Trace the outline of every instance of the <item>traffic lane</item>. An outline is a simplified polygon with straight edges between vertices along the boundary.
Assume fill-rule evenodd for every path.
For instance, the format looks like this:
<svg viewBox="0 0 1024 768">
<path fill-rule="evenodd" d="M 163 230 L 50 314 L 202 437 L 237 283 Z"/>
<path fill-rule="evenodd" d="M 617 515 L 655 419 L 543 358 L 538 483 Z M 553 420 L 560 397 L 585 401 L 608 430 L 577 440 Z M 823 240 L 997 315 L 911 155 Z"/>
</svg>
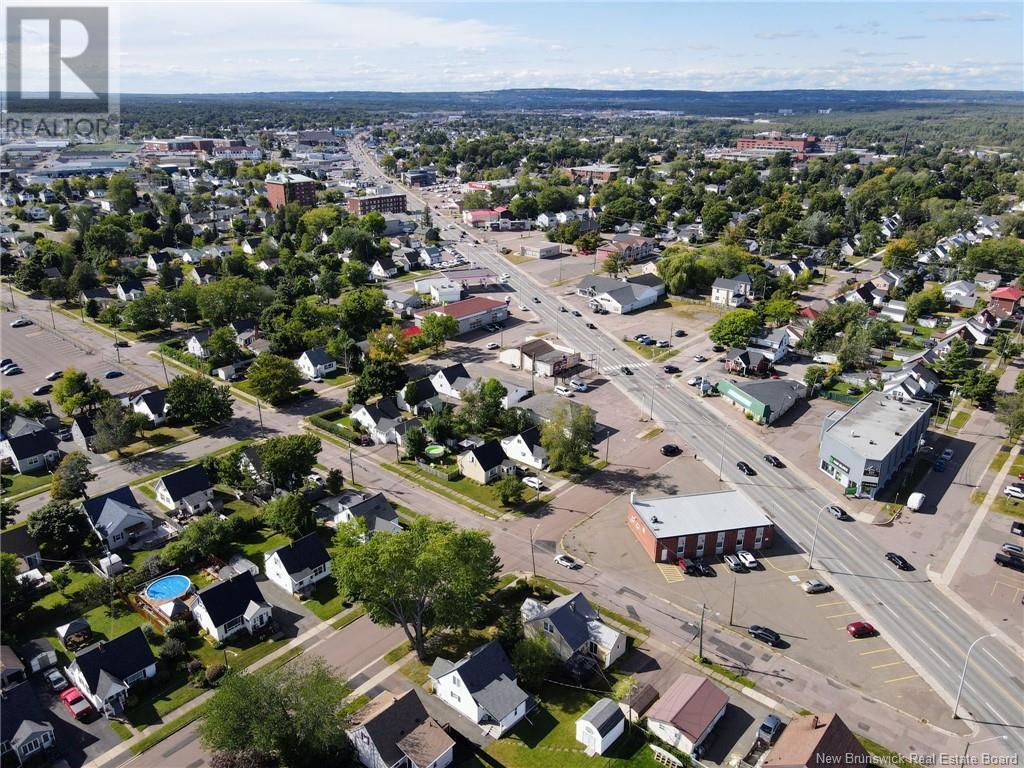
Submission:
<svg viewBox="0 0 1024 768">
<path fill-rule="evenodd" d="M 323 659 L 344 677 L 349 679 L 381 657 L 381 655 L 406 640 L 405 632 L 399 626 L 387 627 L 375 624 L 366 616 L 362 616 L 348 625 L 341 631 L 332 634 L 320 643 L 310 649 L 311 653 Z"/>
</svg>

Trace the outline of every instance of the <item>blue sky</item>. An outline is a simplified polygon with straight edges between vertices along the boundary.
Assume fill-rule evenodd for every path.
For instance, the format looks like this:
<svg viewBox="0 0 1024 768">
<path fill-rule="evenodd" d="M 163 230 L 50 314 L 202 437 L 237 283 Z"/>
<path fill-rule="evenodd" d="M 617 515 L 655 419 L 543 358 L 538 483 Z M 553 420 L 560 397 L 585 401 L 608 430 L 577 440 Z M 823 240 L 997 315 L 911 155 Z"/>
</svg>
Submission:
<svg viewBox="0 0 1024 768">
<path fill-rule="evenodd" d="M 547 87 L 748 90 L 791 88 L 911 89 L 915 88 L 1022 89 L 1023 3 L 748 2 L 684 3 L 408 3 L 370 5 L 340 2 L 236 2 L 229 0 L 126 2 L 119 3 L 121 91 L 159 93 L 312 90 L 474 90 Z"/>
</svg>

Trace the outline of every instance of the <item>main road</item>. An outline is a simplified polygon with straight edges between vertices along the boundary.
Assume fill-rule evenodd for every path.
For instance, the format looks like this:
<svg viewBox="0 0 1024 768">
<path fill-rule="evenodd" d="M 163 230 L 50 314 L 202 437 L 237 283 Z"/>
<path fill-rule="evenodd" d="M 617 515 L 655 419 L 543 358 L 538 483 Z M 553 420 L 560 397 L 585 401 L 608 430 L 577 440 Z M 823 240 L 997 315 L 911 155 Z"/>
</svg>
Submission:
<svg viewBox="0 0 1024 768">
<path fill-rule="evenodd" d="M 972 648 L 962 687 L 958 716 L 988 727 L 1013 753 L 1024 754 L 1024 683 L 1021 679 L 1022 661 L 1017 651 L 989 631 L 975 616 L 917 571 L 901 573 L 888 566 L 882 550 L 856 532 L 856 526 L 838 524 L 821 510 L 833 500 L 813 485 L 795 483 L 783 473 L 766 469 L 756 481 L 741 474 L 734 464 L 769 451 L 767 447 L 729 430 L 729 424 L 699 399 L 688 394 L 655 366 L 639 365 L 637 357 L 616 339 L 588 330 L 582 321 L 560 313 L 551 288 L 535 283 L 491 247 L 470 241 L 457 246 L 468 258 L 501 273 L 512 273 L 508 285 L 523 297 L 542 291 L 548 300 L 530 308 L 586 359 L 595 354 L 615 383 L 641 406 L 653 403 L 654 417 L 686 438 L 703 455 L 720 457 L 723 480 L 734 484 L 766 511 L 790 539 L 807 552 L 814 540 L 815 563 L 837 587 L 951 706 L 957 694 L 968 653 Z M 363 146 L 352 143 L 354 157 L 375 174 L 384 174 Z M 462 224 L 434 210 L 435 218 L 462 229 Z M 634 370 L 634 376 L 613 375 L 624 365 Z M 405 189 L 408 195 L 429 206 L 414 190 Z M 475 240 L 475 232 L 464 230 Z"/>
</svg>

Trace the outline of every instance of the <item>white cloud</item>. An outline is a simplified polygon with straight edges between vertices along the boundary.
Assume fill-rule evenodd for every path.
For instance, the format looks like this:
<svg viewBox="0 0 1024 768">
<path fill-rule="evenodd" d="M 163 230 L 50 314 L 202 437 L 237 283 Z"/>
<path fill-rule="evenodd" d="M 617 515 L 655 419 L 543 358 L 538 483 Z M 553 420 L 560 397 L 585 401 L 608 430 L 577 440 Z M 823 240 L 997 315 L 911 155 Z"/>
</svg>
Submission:
<svg viewBox="0 0 1024 768">
<path fill-rule="evenodd" d="M 989 11 L 979 11 L 973 13 L 950 16 L 941 15 L 928 17 L 930 21 L 939 22 L 980 23 L 984 23 L 1010 20 L 1009 14 Z"/>
<path fill-rule="evenodd" d="M 802 36 L 802 33 L 797 31 L 775 31 L 767 32 L 759 32 L 755 34 L 755 38 L 762 40 L 776 40 L 783 39 L 798 38 Z"/>
</svg>

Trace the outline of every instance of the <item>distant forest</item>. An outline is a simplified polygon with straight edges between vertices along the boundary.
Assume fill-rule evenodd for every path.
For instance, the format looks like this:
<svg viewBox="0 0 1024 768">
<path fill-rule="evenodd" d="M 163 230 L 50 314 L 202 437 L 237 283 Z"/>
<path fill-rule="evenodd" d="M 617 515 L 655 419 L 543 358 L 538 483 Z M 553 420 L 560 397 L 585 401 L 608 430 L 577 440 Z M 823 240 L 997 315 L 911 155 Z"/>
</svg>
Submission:
<svg viewBox="0 0 1024 768">
<path fill-rule="evenodd" d="M 459 112 L 469 119 L 523 116 L 554 116 L 575 113 L 575 123 L 585 124 L 597 119 L 616 128 L 638 123 L 635 115 L 627 120 L 606 114 L 628 110 L 651 110 L 650 121 L 693 124 L 695 118 L 737 118 L 770 117 L 773 122 L 800 131 L 846 136 L 849 144 L 859 146 L 899 142 L 1024 149 L 1024 134 L 1020 120 L 1024 94 L 1005 91 L 866 91 L 808 90 L 745 92 L 657 91 L 591 91 L 560 89 L 539 89 L 449 93 L 325 92 L 167 95 L 127 94 L 121 97 L 123 135 L 169 137 L 181 133 L 213 134 L 254 131 L 263 128 L 307 128 L 361 124 L 426 112 Z M 747 122 L 721 124 L 712 133 L 719 140 L 753 130 Z M 794 115 L 780 114 L 779 110 L 793 110 Z"/>
</svg>

